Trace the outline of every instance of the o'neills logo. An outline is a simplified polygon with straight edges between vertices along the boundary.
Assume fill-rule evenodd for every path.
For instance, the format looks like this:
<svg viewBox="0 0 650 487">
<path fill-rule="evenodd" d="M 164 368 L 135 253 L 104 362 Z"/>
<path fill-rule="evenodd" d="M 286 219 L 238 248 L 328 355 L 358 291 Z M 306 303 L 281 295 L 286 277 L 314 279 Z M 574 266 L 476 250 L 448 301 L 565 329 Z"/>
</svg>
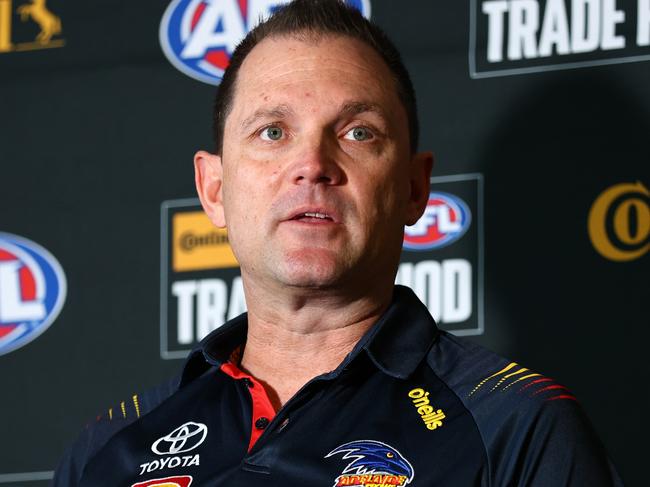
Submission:
<svg viewBox="0 0 650 487">
<path fill-rule="evenodd" d="M 360 440 L 347 443 L 338 447 L 324 457 L 328 458 L 342 454 L 342 460 L 350 460 L 340 475 L 336 478 L 333 487 L 350 486 L 375 487 L 384 487 L 405 486 L 411 483 L 414 477 L 414 470 L 410 463 L 403 457 L 399 451 L 387 444 L 373 440 Z"/>
<path fill-rule="evenodd" d="M 408 395 L 412 400 L 412 402 L 425 425 L 430 430 L 435 430 L 443 425 L 442 420 L 446 417 L 444 413 L 441 409 L 436 409 L 431 405 L 428 396 L 430 393 L 421 388 L 415 388 L 410 391 Z"/>
</svg>

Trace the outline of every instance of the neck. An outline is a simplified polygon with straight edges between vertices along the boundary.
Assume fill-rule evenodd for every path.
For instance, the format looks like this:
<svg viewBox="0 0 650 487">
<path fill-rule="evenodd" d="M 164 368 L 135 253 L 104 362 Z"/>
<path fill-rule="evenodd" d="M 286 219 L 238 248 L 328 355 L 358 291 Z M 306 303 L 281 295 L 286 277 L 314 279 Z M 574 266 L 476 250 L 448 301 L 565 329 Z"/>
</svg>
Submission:
<svg viewBox="0 0 650 487">
<path fill-rule="evenodd" d="M 276 410 L 286 403 L 305 383 L 317 376 L 335 369 L 391 303 L 393 284 L 375 292 L 353 297 L 331 292 L 297 290 L 281 298 L 277 294 L 273 296 L 260 296 L 258 290 L 249 288 L 244 280 L 248 309 L 248 335 L 241 364 L 242 368 L 263 383 Z"/>
</svg>

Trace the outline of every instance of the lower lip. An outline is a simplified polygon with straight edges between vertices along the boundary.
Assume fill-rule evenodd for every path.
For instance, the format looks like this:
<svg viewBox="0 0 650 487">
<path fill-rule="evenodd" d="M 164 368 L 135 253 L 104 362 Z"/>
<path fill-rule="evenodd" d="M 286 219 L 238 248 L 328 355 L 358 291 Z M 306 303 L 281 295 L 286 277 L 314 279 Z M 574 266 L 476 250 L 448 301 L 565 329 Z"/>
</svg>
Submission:
<svg viewBox="0 0 650 487">
<path fill-rule="evenodd" d="M 290 221 L 299 223 L 314 224 L 330 224 L 334 223 L 333 220 L 329 219 L 312 217 L 302 217 L 302 218 L 290 220 Z"/>
<path fill-rule="evenodd" d="M 308 227 L 312 228 L 321 227 L 331 227 L 337 225 L 333 220 L 329 219 L 325 219 L 309 217 L 303 217 L 305 218 L 287 220 L 284 223 L 292 224 L 296 226 L 303 227 Z"/>
</svg>

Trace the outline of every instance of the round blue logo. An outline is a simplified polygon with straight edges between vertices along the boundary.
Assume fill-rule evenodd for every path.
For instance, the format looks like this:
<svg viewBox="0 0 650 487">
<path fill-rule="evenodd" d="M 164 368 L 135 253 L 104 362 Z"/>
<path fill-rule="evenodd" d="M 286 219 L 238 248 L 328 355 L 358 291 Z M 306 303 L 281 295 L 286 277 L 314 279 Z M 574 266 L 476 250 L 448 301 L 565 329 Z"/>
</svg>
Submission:
<svg viewBox="0 0 650 487">
<path fill-rule="evenodd" d="M 232 53 L 239 42 L 262 20 L 266 19 L 276 10 L 291 0 L 172 0 L 165 12 L 160 25 L 159 36 L 163 52 L 171 63 L 184 74 L 203 82 L 218 85 L 228 64 Z M 366 18 L 370 18 L 370 0 L 347 0 L 346 3 L 358 9 Z"/>
<path fill-rule="evenodd" d="M 66 279 L 60 264 L 46 249 L 27 239 L 10 234 L 0 232 L 0 355 L 4 354 L 21 347 L 35 339 L 52 324 L 60 312 L 66 297 Z"/>
<path fill-rule="evenodd" d="M 471 213 L 467 204 L 459 197 L 449 193 L 439 192 L 431 192 L 426 208 L 421 218 L 413 225 L 405 228 L 403 248 L 407 250 L 421 251 L 445 247 L 461 238 L 471 225 Z"/>
</svg>

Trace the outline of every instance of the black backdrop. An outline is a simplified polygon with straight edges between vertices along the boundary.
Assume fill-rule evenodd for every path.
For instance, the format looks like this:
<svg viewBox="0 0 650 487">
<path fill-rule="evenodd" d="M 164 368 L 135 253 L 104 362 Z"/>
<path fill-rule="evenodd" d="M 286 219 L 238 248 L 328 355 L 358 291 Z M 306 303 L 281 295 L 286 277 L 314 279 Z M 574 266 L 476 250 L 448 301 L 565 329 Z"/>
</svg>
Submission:
<svg viewBox="0 0 650 487">
<path fill-rule="evenodd" d="M 598 47 L 582 53 L 570 37 L 568 53 L 557 2 L 536 1 L 540 21 L 527 58 L 508 51 L 508 43 L 530 44 L 509 19 L 511 3 L 494 1 L 446 2 L 373 0 L 371 17 L 393 37 L 412 73 L 419 100 L 422 148 L 436 152 L 435 177 L 457 176 L 479 186 L 464 188 L 478 226 L 451 258 L 466 255 L 473 267 L 474 326 L 471 339 L 567 385 L 581 400 L 627 485 L 645 485 L 649 366 L 646 351 L 648 336 L 649 159 L 650 111 L 650 48 L 645 43 L 646 0 L 612 3 L 625 16 L 606 10 L 611 2 L 595 0 L 599 15 Z M 16 10 L 29 0 L 0 1 L 0 231 L 24 237 L 46 248 L 61 264 L 68 282 L 65 306 L 49 329 L 33 342 L 0 356 L 0 485 L 44 486 L 62 451 L 88 420 L 177 371 L 182 361 L 163 352 L 161 302 L 169 298 L 163 261 L 170 248 L 161 231 L 169 202 L 194 196 L 191 156 L 199 148 L 211 148 L 211 105 L 214 87 L 184 75 L 165 58 L 159 42 L 159 28 L 168 0 L 47 1 L 47 9 L 59 18 L 61 29 L 40 43 L 34 39 L 43 31 L 33 17 L 22 21 Z M 592 216 L 601 234 L 589 233 L 590 208 L 608 188 L 625 185 L 619 198 L 605 203 L 604 217 Z M 498 22 L 485 13 L 500 10 L 503 30 L 502 61 L 489 61 L 488 44 L 499 47 Z M 570 5 L 567 1 L 569 36 L 577 36 Z M 607 243 L 633 259 L 614 260 Z M 540 56 L 543 35 L 553 52 Z M 214 270 L 232 281 L 233 270 Z"/>
</svg>

